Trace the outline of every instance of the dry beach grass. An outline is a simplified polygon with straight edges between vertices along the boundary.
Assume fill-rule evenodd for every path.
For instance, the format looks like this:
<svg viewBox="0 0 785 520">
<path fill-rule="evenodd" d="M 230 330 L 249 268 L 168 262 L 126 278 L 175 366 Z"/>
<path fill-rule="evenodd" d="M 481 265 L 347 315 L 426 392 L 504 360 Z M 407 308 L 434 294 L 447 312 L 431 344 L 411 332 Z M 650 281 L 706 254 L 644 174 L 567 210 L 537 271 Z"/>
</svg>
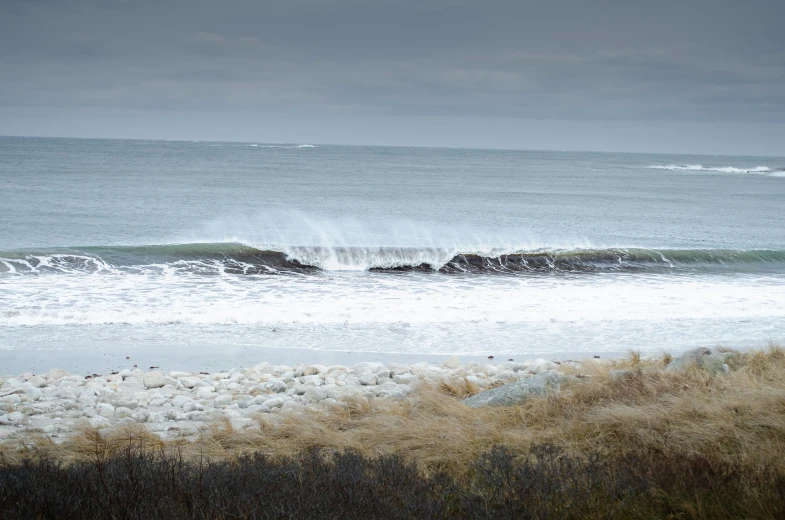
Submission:
<svg viewBox="0 0 785 520">
<path fill-rule="evenodd" d="M 737 461 L 757 466 L 784 464 L 785 442 L 785 350 L 773 345 L 769 350 L 733 354 L 730 373 L 714 375 L 697 368 L 665 373 L 662 360 L 643 361 L 636 355 L 610 362 L 585 363 L 574 373 L 577 377 L 561 385 L 561 391 L 544 397 L 533 397 L 518 406 L 469 408 L 460 401 L 479 389 L 464 378 L 435 385 L 423 383 L 413 395 L 403 400 L 371 399 L 350 399 L 348 407 L 332 407 L 320 412 L 299 412 L 258 415 L 258 428 L 234 430 L 227 421 L 204 429 L 197 439 L 161 440 L 141 427 L 125 426 L 108 432 L 85 428 L 64 442 L 54 443 L 44 435 L 31 432 L 23 446 L 4 446 L 3 456 L 10 461 L 46 452 L 68 462 L 92 456 L 97 448 L 110 453 L 127 445 L 130 440 L 143 446 L 177 450 L 187 456 L 226 458 L 257 451 L 273 457 L 290 456 L 310 449 L 353 450 L 366 455 L 395 454 L 416 462 L 423 471 L 447 470 L 459 473 L 468 462 L 495 445 L 504 445 L 517 454 L 526 454 L 532 445 L 545 443 L 558 446 L 570 454 L 598 453 L 605 455 L 666 453 L 699 454 L 716 461 Z"/>
<path fill-rule="evenodd" d="M 743 481 L 754 487 L 741 491 L 720 490 L 750 518 L 777 518 L 785 501 L 785 350 L 773 345 L 767 350 L 732 354 L 729 373 L 713 374 L 696 367 L 670 372 L 662 369 L 669 359 L 643 360 L 637 355 L 610 362 L 582 363 L 556 394 L 530 398 L 518 406 L 468 408 L 460 399 L 479 391 L 470 381 L 463 379 L 420 385 L 416 392 L 403 400 L 359 399 L 318 412 L 299 412 L 259 415 L 257 428 L 235 430 L 228 421 L 204 429 L 197 438 L 162 440 L 140 426 L 103 431 L 86 428 L 61 443 L 31 431 L 22 445 L 5 446 L 0 454 L 4 467 L 22 464 L 24 460 L 54 460 L 69 465 L 105 460 L 131 453 L 155 453 L 187 461 L 206 460 L 245 464 L 245 457 L 259 453 L 271 461 L 285 461 L 315 452 L 325 461 L 347 451 L 373 460 L 391 456 L 416 468 L 423 479 L 444 475 L 468 486 L 480 461 L 495 447 L 504 446 L 505 457 L 519 462 L 542 458 L 543 446 L 566 461 L 585 461 L 594 457 L 611 462 L 610 474 L 621 475 L 631 467 L 647 471 L 647 486 L 680 485 L 679 489 L 705 489 L 708 476 L 734 486 Z M 697 490 L 670 508 L 680 513 L 672 517 L 711 518 L 719 514 L 737 516 L 738 512 L 712 498 L 701 499 Z M 757 488 L 770 483 L 775 487 L 764 493 Z M 773 505 L 771 496 L 779 496 L 780 502 Z M 641 511 L 642 518 L 653 510 Z"/>
</svg>

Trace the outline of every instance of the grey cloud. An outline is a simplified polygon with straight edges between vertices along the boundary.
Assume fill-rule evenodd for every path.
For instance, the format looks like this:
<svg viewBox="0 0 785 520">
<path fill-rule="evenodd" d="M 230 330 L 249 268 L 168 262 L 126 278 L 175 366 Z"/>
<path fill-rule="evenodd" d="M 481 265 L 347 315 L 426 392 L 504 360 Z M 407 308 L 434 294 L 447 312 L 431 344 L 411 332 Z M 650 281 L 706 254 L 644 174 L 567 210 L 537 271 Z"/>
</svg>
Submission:
<svg viewBox="0 0 785 520">
<path fill-rule="evenodd" d="M 509 118 L 575 121 L 677 121 L 747 123 L 785 123 L 785 60 L 785 4 L 778 0 L 663 0 L 656 2 L 621 0 L 490 0 L 482 3 L 464 0 L 388 0 L 373 2 L 354 0 L 291 0 L 283 3 L 242 0 L 31 1 L 3 0 L 0 11 L 0 109 L 143 110 L 183 115 L 190 112 L 313 114 L 313 122 L 370 116 L 476 118 Z"/>
</svg>

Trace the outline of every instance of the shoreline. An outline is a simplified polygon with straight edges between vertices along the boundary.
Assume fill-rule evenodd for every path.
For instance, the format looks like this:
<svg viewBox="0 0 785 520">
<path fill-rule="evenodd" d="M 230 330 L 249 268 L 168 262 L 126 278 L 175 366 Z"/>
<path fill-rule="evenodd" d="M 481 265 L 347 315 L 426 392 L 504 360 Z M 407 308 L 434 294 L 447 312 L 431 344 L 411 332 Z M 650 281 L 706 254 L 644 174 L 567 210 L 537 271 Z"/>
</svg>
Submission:
<svg viewBox="0 0 785 520">
<path fill-rule="evenodd" d="M 452 356 L 458 356 L 463 363 L 497 364 L 511 360 L 519 362 L 528 359 L 544 358 L 553 361 L 600 359 L 617 359 L 628 355 L 630 351 L 582 351 L 546 352 L 539 350 L 524 351 L 514 354 L 506 353 L 486 355 L 470 355 L 459 353 L 430 354 L 422 353 L 391 353 L 364 351 L 357 352 L 301 348 L 243 347 L 224 348 L 217 352 L 209 345 L 201 345 L 164 349 L 157 346 L 129 348 L 106 348 L 102 346 L 93 348 L 67 349 L 0 349 L 0 378 L 25 373 L 45 373 L 54 368 L 65 369 L 71 373 L 86 375 L 95 373 L 104 374 L 114 371 L 137 368 L 149 371 L 150 366 L 162 371 L 203 372 L 217 372 L 252 367 L 263 361 L 275 365 L 297 365 L 302 363 L 351 366 L 361 362 L 374 362 L 406 364 L 426 363 L 439 365 Z M 663 350 L 640 351 L 647 355 L 663 355 Z M 669 351 L 677 353 L 690 347 Z"/>
<path fill-rule="evenodd" d="M 205 426 L 226 421 L 238 430 L 257 426 L 260 415 L 288 412 L 321 412 L 339 409 L 345 410 L 357 403 L 373 400 L 404 400 L 424 385 L 464 385 L 476 393 L 520 380 L 546 374 L 563 376 L 566 371 L 579 370 L 583 362 L 575 360 L 562 361 L 539 358 L 521 361 L 462 358 L 455 356 L 439 356 L 439 361 L 408 363 L 372 361 L 363 361 L 350 365 L 321 363 L 288 365 L 265 362 L 249 367 L 216 372 L 164 371 L 159 367 L 131 368 L 83 376 L 58 368 L 37 374 L 30 372 L 0 378 L 0 443 L 20 438 L 33 430 L 48 436 L 56 443 L 85 427 L 100 429 L 140 424 L 163 438 L 196 436 Z"/>
</svg>

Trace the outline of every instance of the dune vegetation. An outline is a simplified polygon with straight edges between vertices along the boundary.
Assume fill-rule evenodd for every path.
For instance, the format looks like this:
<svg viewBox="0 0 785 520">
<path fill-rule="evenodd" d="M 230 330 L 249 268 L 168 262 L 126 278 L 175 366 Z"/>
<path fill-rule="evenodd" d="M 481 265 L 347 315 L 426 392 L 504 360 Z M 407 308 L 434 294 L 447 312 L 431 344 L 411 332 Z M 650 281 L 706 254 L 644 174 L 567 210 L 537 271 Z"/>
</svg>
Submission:
<svg viewBox="0 0 785 520">
<path fill-rule="evenodd" d="M 198 437 L 162 440 L 140 426 L 125 426 L 109 431 L 86 428 L 60 443 L 32 430 L 18 445 L 4 445 L 0 454 L 0 517 L 195 517 L 344 518 L 348 517 L 423 518 L 776 518 L 785 517 L 785 350 L 773 345 L 767 351 L 733 352 L 727 373 L 712 374 L 697 367 L 665 372 L 671 357 L 643 360 L 635 353 L 621 360 L 582 363 L 556 393 L 532 397 L 517 406 L 466 407 L 460 400 L 480 390 L 466 379 L 446 380 L 439 384 L 422 384 L 405 400 L 360 399 L 320 411 L 259 415 L 257 428 L 234 430 L 228 421 L 205 428 Z"/>
</svg>

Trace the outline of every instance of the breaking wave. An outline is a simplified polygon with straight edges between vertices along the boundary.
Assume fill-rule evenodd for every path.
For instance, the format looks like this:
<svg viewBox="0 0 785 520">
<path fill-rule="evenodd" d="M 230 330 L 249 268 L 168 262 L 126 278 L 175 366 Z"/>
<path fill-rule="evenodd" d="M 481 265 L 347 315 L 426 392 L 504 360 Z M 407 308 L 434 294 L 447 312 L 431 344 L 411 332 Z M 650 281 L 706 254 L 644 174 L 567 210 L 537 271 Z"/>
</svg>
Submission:
<svg viewBox="0 0 785 520">
<path fill-rule="evenodd" d="M 742 168 L 727 166 L 716 167 L 708 166 L 704 166 L 700 164 L 668 164 L 666 165 L 652 165 L 647 167 L 650 169 L 656 169 L 676 171 L 691 171 L 712 172 L 738 174 L 762 174 L 777 177 L 785 176 L 785 168 L 770 168 L 767 166 L 758 166 L 750 168 Z"/>
<path fill-rule="evenodd" d="M 545 249 L 526 251 L 487 250 L 483 251 L 464 251 L 448 248 L 360 247 L 291 247 L 262 249 L 239 243 L 194 243 L 184 244 L 117 247 L 87 247 L 46 251 L 24 251 L 0 252 L 0 274 L 84 273 L 125 272 L 174 274 L 181 272 L 201 274 L 261 274 L 314 273 L 324 271 L 379 271 L 384 272 L 417 271 L 449 274 L 462 273 L 510 273 L 599 272 L 653 270 L 734 269 L 785 269 L 785 251 L 773 250 L 679 249 L 612 248 L 602 249 Z"/>
</svg>

